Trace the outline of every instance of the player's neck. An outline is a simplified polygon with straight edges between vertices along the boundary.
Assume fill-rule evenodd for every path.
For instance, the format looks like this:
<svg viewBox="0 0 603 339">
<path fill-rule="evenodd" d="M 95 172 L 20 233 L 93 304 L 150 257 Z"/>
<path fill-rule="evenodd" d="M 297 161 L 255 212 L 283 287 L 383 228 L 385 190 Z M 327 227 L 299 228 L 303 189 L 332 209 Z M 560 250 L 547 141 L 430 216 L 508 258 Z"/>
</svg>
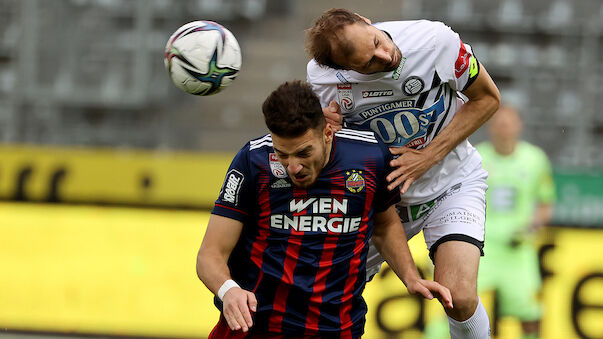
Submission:
<svg viewBox="0 0 603 339">
<path fill-rule="evenodd" d="M 325 160 L 322 167 L 324 169 L 330 161 L 332 148 L 333 143 L 333 139 L 332 137 L 331 141 L 326 143 L 325 148 Z"/>
<path fill-rule="evenodd" d="M 512 154 L 515 150 L 517 142 L 515 141 L 511 141 L 507 142 L 503 142 L 494 144 L 494 148 L 496 152 L 500 155 L 504 156 L 508 156 Z"/>
</svg>

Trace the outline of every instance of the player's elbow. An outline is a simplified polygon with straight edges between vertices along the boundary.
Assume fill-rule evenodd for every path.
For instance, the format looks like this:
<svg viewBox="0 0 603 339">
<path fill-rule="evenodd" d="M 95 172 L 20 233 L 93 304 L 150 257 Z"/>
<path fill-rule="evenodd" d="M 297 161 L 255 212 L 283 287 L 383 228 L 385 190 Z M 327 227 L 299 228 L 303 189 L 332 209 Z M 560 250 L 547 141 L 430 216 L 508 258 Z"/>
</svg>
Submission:
<svg viewBox="0 0 603 339">
<path fill-rule="evenodd" d="M 501 97 L 500 93 L 496 88 L 496 91 L 494 91 L 489 95 L 485 98 L 487 98 L 487 103 L 488 107 L 487 109 L 490 113 L 491 111 L 490 116 L 494 114 L 499 108 L 501 104 Z"/>
<path fill-rule="evenodd" d="M 199 250 L 197 254 L 196 263 L 196 271 L 198 278 L 202 281 L 204 281 L 206 268 L 208 267 L 209 263 L 207 262 L 209 257 L 209 255 L 203 245 L 202 245 Z"/>
</svg>

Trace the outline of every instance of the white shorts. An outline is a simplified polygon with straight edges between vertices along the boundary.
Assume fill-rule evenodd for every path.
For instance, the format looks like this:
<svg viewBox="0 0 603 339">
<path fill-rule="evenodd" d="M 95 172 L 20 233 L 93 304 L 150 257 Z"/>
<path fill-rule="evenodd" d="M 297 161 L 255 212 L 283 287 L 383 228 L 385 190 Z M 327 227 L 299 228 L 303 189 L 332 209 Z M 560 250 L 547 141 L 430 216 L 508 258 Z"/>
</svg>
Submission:
<svg viewBox="0 0 603 339">
<path fill-rule="evenodd" d="M 432 261 L 437 247 L 442 243 L 447 241 L 456 240 L 472 243 L 479 248 L 482 255 L 484 242 L 486 201 L 485 197 L 487 186 L 486 181 L 488 173 L 481 168 L 463 181 L 451 186 L 434 200 L 413 206 L 396 206 L 408 240 L 423 230 L 425 241 Z M 371 244 L 369 251 L 367 263 L 367 279 L 378 273 L 383 260 L 375 247 Z"/>
</svg>

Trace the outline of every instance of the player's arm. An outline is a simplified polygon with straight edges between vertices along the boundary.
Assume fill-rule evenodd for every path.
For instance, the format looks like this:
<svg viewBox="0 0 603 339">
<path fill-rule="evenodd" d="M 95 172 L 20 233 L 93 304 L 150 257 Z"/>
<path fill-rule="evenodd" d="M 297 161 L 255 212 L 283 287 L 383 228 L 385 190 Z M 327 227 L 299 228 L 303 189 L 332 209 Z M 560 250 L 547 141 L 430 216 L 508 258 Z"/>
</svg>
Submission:
<svg viewBox="0 0 603 339">
<path fill-rule="evenodd" d="M 540 203 L 536 208 L 534 218 L 529 231 L 534 232 L 538 231 L 538 230 L 546 225 L 551 221 L 553 214 L 553 205 L 549 203 Z"/>
<path fill-rule="evenodd" d="M 375 214 L 374 223 L 374 231 L 371 239 L 376 248 L 405 285 L 411 294 L 419 294 L 425 298 L 431 299 L 435 296 L 440 300 L 444 307 L 452 308 L 452 298 L 449 290 L 445 287 L 434 281 L 421 279 L 411 255 L 403 228 L 394 206 L 394 204 L 384 211 Z"/>
<path fill-rule="evenodd" d="M 205 235 L 198 253 L 196 266 L 197 274 L 200 279 L 207 287 L 212 292 L 217 296 L 220 289 L 225 282 L 232 279 L 230 273 L 227 263 L 231 253 L 238 241 L 242 231 L 243 223 L 237 220 L 213 214 L 211 214 Z M 256 299 L 253 293 L 242 289 L 238 287 L 231 287 L 223 296 L 223 314 L 228 323 L 229 327 L 233 330 L 238 330 L 242 329 L 245 333 L 253 325 L 251 313 L 256 311 L 257 303 Z"/>
<path fill-rule="evenodd" d="M 406 147 L 391 148 L 392 153 L 400 156 L 391 162 L 392 167 L 397 168 L 386 178 L 390 183 L 387 188 L 392 189 L 404 182 L 401 190 L 402 194 L 406 192 L 409 186 L 443 158 L 458 145 L 467 138 L 488 120 L 498 108 L 500 103 L 500 94 L 496 86 L 484 67 L 480 64 L 480 70 L 475 80 L 467 89 L 462 92 L 468 99 L 455 114 L 451 121 L 425 148 L 418 150 Z"/>
</svg>

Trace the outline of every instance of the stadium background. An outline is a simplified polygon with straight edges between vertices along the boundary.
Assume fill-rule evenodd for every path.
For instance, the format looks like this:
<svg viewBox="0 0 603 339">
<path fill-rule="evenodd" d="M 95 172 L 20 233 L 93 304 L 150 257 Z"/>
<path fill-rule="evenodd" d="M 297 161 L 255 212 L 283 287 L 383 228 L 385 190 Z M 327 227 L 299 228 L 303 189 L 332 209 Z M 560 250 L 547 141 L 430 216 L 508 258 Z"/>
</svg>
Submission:
<svg viewBox="0 0 603 339">
<path fill-rule="evenodd" d="M 603 116 L 598 108 L 603 78 L 603 3 L 599 0 L 455 0 L 349 1 L 235 0 L 0 0 L 0 257 L 0 338 L 30 338 L 62 336 L 127 336 L 204 338 L 218 318 L 210 294 L 195 276 L 194 263 L 208 215 L 231 157 L 246 140 L 266 133 L 258 110 L 265 96 L 282 81 L 306 78 L 302 31 L 323 11 L 332 7 L 347 7 L 377 21 L 425 18 L 445 21 L 470 44 L 501 90 L 504 101 L 517 105 L 525 116 L 525 139 L 543 147 L 553 162 L 559 198 L 552 224 L 540 235 L 541 270 L 545 278 L 542 296 L 546 309 L 543 321 L 543 338 L 603 338 L 603 151 Z M 170 33 L 185 22 L 200 19 L 216 20 L 228 27 L 240 41 L 244 62 L 239 77 L 225 92 L 212 97 L 196 98 L 180 92 L 170 83 L 162 63 L 163 48 Z M 366 338 L 419 338 L 425 322 L 440 312 L 436 302 L 419 301 L 403 294 L 404 288 L 386 268 L 366 289 L 369 311 Z M 421 238 L 411 240 L 411 246 L 420 270 L 429 277 L 430 267 Z M 510 319 L 498 319 L 498 338 L 517 338 L 518 325 Z M 493 294 L 483 295 L 490 312 L 495 308 Z M 486 139 L 482 129 L 470 138 L 475 143 Z"/>
</svg>

